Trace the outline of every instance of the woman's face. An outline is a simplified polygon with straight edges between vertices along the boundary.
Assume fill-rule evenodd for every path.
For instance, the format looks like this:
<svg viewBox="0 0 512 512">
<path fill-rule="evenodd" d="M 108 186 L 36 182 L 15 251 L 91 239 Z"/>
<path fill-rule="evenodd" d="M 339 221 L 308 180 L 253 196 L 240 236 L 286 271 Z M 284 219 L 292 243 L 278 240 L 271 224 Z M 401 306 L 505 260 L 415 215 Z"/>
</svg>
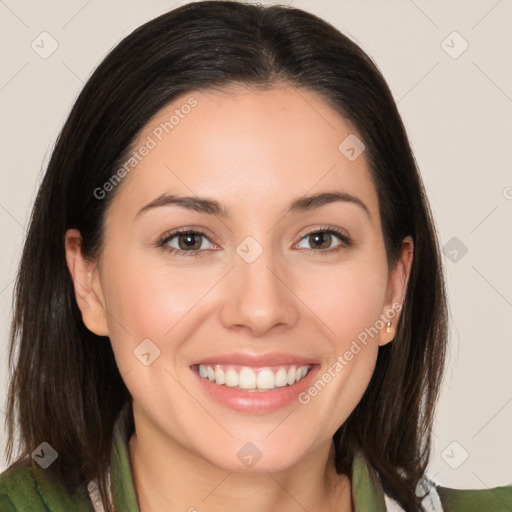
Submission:
<svg viewBox="0 0 512 512">
<path fill-rule="evenodd" d="M 260 91 L 238 88 L 226 93 L 212 91 L 189 93 L 161 110 L 137 138 L 134 160 L 97 194 L 99 198 L 117 185 L 116 196 L 106 215 L 104 245 L 88 284 L 95 300 L 87 306 L 79 299 L 85 323 L 93 332 L 109 335 L 120 372 L 133 398 L 136 422 L 217 466 L 235 471 L 281 471 L 325 446 L 359 402 L 372 376 L 379 346 L 392 340 L 410 266 L 410 246 L 404 248 L 402 263 L 389 275 L 376 192 L 369 173 L 367 157 L 352 127 L 314 93 L 287 88 Z M 386 320 L 392 320 L 391 332 L 386 332 Z M 176 234 L 176 230 L 192 231 L 197 234 Z"/>
</svg>

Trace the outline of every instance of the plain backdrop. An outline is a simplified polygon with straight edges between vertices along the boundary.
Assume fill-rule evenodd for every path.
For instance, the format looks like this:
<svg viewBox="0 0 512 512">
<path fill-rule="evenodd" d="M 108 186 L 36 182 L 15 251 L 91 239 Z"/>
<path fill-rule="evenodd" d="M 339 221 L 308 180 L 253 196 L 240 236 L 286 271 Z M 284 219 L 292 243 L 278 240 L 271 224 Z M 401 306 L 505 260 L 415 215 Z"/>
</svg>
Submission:
<svg viewBox="0 0 512 512">
<path fill-rule="evenodd" d="M 407 129 L 427 190 L 443 248 L 451 314 L 449 362 L 438 410 L 430 474 L 448 487 L 483 488 L 512 483 L 512 264 L 512 139 L 512 2 L 508 0 L 455 1 L 395 0 L 383 1 L 328 0 L 299 0 L 280 2 L 314 12 L 335 25 L 371 55 L 388 81 Z M 0 150 L 0 215 L 1 237 L 0 264 L 0 418 L 3 424 L 7 386 L 7 348 L 13 284 L 33 200 L 56 137 L 85 81 L 110 49 L 139 25 L 185 2 L 128 0 L 68 0 L 54 1 L 0 0 L 0 95 L 1 115 Z M 5 447 L 5 429 L 0 426 L 0 449 Z M 2 456 L 0 470 L 6 466 Z"/>
</svg>

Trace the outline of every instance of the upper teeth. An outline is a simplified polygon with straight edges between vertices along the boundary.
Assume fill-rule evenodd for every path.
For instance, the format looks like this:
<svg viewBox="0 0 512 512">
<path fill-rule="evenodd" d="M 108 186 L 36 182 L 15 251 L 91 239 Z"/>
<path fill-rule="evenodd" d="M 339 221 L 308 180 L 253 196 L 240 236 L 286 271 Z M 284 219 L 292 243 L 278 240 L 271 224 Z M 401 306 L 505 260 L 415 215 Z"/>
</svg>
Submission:
<svg viewBox="0 0 512 512">
<path fill-rule="evenodd" d="M 201 377 L 206 378 L 219 385 L 225 385 L 229 387 L 237 387 L 244 390 L 270 390 L 276 387 L 281 387 L 294 384 L 306 376 L 312 365 L 308 365 L 299 367 L 295 365 L 254 369 L 250 367 L 222 367 L 219 364 L 211 365 L 199 364 L 199 373 Z"/>
</svg>

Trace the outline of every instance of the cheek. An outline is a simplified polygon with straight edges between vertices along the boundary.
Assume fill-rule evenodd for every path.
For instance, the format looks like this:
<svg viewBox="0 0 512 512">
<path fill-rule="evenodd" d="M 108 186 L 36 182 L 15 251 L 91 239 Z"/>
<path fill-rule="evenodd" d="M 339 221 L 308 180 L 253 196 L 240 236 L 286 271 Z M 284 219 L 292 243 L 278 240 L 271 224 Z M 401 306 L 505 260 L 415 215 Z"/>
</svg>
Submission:
<svg viewBox="0 0 512 512">
<path fill-rule="evenodd" d="M 162 338 L 191 311 L 215 282 L 215 277 L 212 272 L 204 271 L 200 267 L 184 266 L 180 268 L 167 266 L 160 262 L 156 264 L 150 261 L 138 261 L 135 257 L 111 266 L 108 272 L 109 287 L 105 299 L 113 316 L 117 315 L 119 321 L 128 331 L 136 336 Z M 110 321 L 115 332 L 119 332 L 118 322 Z"/>
<path fill-rule="evenodd" d="M 386 275 L 384 267 L 375 263 L 371 264 L 364 264 L 354 262 L 353 264 L 341 264 L 337 269 L 331 269 L 327 272 L 305 273 L 302 290 L 299 295 L 303 300 L 319 317 L 324 323 L 327 335 L 336 346 L 337 352 L 341 350 L 361 333 L 375 324 L 382 310 L 386 289 Z"/>
<path fill-rule="evenodd" d="M 192 317 L 191 312 L 215 281 L 212 277 L 191 270 L 191 265 L 188 270 L 165 267 L 161 263 L 155 264 L 148 258 L 143 261 L 133 255 L 122 259 L 111 259 L 104 269 L 108 283 L 104 295 L 108 311 L 109 336 L 119 370 L 132 396 L 148 407 L 162 407 L 157 403 L 161 398 L 163 385 L 171 386 L 173 382 L 167 371 L 174 374 L 174 369 L 181 345 L 188 339 L 192 327 L 187 320 Z M 145 367 L 144 356 L 148 352 L 150 364 Z M 156 393 L 148 393 L 152 388 Z"/>
<path fill-rule="evenodd" d="M 380 317 L 385 294 L 386 274 L 379 265 L 347 265 L 336 272 L 331 272 L 320 286 L 319 276 L 310 276 L 304 285 L 302 298 L 322 320 L 322 330 L 326 340 L 322 347 L 325 351 L 321 370 L 312 385 L 300 398 L 300 402 L 308 413 L 307 418 L 312 421 L 314 417 L 323 418 L 322 430 L 333 434 L 350 415 L 360 401 L 372 377 L 378 353 L 377 333 L 376 324 Z"/>
<path fill-rule="evenodd" d="M 104 290 L 105 303 L 109 312 L 107 318 L 112 346 L 118 366 L 122 376 L 127 376 L 126 383 L 130 390 L 149 388 L 154 384 L 151 380 L 157 378 L 155 372 L 147 372 L 148 368 L 144 367 L 136 357 L 144 340 L 150 340 L 158 349 L 153 349 L 158 356 L 149 368 L 171 369 L 179 365 L 179 359 L 182 349 L 200 323 L 197 317 L 201 312 L 204 318 L 205 297 L 222 275 L 223 271 L 204 265 L 197 265 L 183 261 L 178 265 L 169 265 L 165 257 L 154 259 L 134 251 L 130 254 L 127 250 L 123 259 L 112 253 L 105 256 L 103 271 L 107 281 Z"/>
</svg>

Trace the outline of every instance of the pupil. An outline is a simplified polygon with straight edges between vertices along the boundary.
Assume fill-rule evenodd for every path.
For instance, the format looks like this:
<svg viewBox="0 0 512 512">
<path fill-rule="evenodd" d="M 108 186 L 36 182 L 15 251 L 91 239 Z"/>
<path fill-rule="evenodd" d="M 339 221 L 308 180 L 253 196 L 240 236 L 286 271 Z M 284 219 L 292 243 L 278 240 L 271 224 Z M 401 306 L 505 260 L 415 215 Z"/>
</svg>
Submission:
<svg viewBox="0 0 512 512">
<path fill-rule="evenodd" d="M 331 235 L 328 233 L 318 233 L 311 236 L 315 240 L 314 244 L 319 243 L 321 249 L 322 248 L 328 248 L 330 244 L 330 239 Z M 322 245 L 322 241 L 324 242 Z"/>
<path fill-rule="evenodd" d="M 184 244 L 186 248 L 196 248 L 197 242 L 198 241 L 194 240 L 197 235 L 193 234 L 186 234 L 180 236 L 180 241 L 185 240 Z M 181 242 L 180 244 L 180 248 L 181 246 Z"/>
</svg>

